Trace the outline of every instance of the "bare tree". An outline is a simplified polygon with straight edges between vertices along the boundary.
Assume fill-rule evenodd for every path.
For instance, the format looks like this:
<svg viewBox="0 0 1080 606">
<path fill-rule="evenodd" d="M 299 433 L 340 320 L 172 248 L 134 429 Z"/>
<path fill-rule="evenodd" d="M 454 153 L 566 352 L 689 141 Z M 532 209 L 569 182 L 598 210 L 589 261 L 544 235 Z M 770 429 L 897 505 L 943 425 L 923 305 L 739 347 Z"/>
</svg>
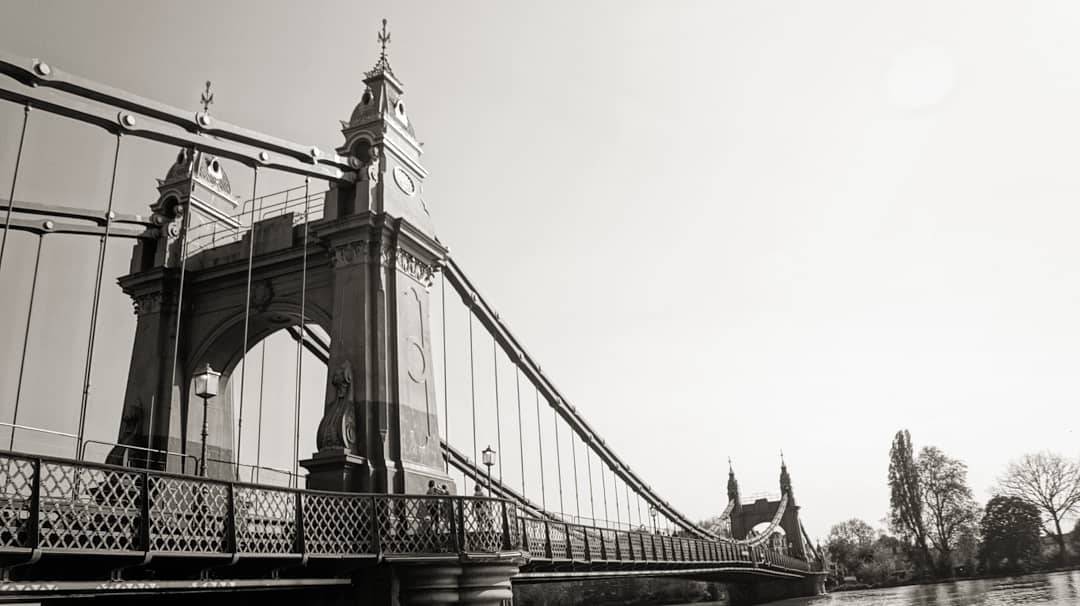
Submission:
<svg viewBox="0 0 1080 606">
<path fill-rule="evenodd" d="M 1066 545 L 1061 526 L 1062 519 L 1080 508 L 1080 463 L 1065 458 L 1058 454 L 1045 451 L 1035 454 L 1028 454 L 1017 460 L 1010 463 L 1005 473 L 999 481 L 1001 493 L 1021 498 L 1039 507 L 1042 511 L 1044 518 L 1053 523 L 1052 530 L 1044 527 L 1048 535 L 1055 536 L 1059 549 L 1059 556 L 1063 561 L 1066 556 Z"/>
</svg>

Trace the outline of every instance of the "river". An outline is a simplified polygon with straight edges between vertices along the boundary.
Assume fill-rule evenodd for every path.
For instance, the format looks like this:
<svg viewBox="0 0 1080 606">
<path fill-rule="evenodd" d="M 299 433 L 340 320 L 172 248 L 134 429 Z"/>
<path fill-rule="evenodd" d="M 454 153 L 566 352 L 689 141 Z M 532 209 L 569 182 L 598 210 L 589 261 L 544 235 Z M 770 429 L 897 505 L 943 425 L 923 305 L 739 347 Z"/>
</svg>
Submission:
<svg viewBox="0 0 1080 606">
<path fill-rule="evenodd" d="M 1080 570 L 1045 574 L 1039 574 L 991 579 L 971 580 L 860 591 L 842 592 L 811 598 L 792 599 L 770 603 L 779 606 L 1080 606 Z M 698 603 L 691 606 L 723 606 L 721 602 Z"/>
</svg>

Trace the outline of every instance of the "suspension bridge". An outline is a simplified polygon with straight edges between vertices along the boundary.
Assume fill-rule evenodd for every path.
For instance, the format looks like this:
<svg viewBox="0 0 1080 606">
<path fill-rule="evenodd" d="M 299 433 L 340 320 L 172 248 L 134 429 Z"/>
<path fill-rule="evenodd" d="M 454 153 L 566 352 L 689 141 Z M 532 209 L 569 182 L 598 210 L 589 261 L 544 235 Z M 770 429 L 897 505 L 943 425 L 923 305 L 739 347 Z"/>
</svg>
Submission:
<svg viewBox="0 0 1080 606">
<path fill-rule="evenodd" d="M 0 100 L 21 110 L 17 128 L 3 137 L 15 147 L 8 197 L 0 200 L 3 223 L 0 268 L 30 279 L 6 281 L 7 296 L 25 302 L 24 330 L 7 345 L 19 352 L 2 393 L 12 401 L 7 449 L 0 451 L 0 602 L 84 598 L 133 601 L 200 594 L 203 599 L 235 602 L 273 590 L 294 599 L 333 603 L 355 596 L 386 604 L 497 604 L 511 601 L 513 585 L 571 580 L 666 577 L 727 582 L 736 604 L 821 592 L 824 561 L 803 528 L 788 468 L 781 466 L 778 497 L 742 500 L 734 471 L 728 469 L 728 502 L 718 526 L 705 528 L 681 513 L 622 460 L 557 388 L 436 236 L 422 191 L 426 173 L 401 83 L 388 63 L 384 22 L 383 52 L 364 80 L 366 90 L 341 130 L 345 140 L 335 151 L 288 142 L 223 122 L 211 114 L 209 82 L 201 111 L 191 113 L 66 73 L 43 61 L 0 53 Z M 46 402 L 56 415 L 78 415 L 74 433 L 20 420 L 27 376 L 36 376 L 27 352 L 49 294 L 40 292 L 43 248 L 83 241 L 95 263 L 86 339 L 49 340 L 44 347 L 84 352 L 78 399 Z M 111 145 L 108 194 L 100 207 L 26 198 L 21 192 L 34 191 L 25 156 L 41 115 L 102 131 Z M 149 208 L 137 213 L 116 194 L 121 151 L 135 140 L 168 156 Z M 101 356 L 120 351 L 132 354 L 122 389 L 122 403 L 108 408 L 115 439 L 89 439 L 90 406 Z M 291 420 L 263 418 L 262 390 L 281 391 L 282 376 L 266 377 L 266 339 L 286 334 L 295 351 Z M 102 302 L 114 279 L 135 307 L 132 337 L 102 328 Z M 126 269 L 110 273 L 109 252 L 131 251 Z M 265 465 L 268 450 L 287 454 L 289 465 Z M 265 182 L 294 183 L 269 195 L 258 192 Z M 233 186 L 241 170 L 251 194 Z M 23 435 L 54 439 L 46 449 Z M 314 452 L 302 451 L 314 433 Z"/>
</svg>

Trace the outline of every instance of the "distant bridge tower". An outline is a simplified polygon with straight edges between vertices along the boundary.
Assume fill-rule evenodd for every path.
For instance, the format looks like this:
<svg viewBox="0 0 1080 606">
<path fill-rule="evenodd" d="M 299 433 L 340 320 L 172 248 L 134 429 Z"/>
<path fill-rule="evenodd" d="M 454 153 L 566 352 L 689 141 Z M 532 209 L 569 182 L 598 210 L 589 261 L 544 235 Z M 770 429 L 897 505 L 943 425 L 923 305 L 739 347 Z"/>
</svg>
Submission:
<svg viewBox="0 0 1080 606">
<path fill-rule="evenodd" d="M 806 559 L 806 547 L 798 514 L 799 508 L 795 500 L 790 476 L 786 464 L 782 459 L 780 478 L 781 499 L 777 501 L 761 498 L 749 504 L 742 504 L 739 500 L 738 484 L 733 471 L 729 470 L 728 489 L 732 537 L 736 539 L 745 539 L 753 528 L 759 524 L 772 522 L 785 498 L 787 502 L 778 525 L 785 533 L 789 554 L 800 559 Z"/>
<path fill-rule="evenodd" d="M 455 486 L 444 472 L 435 395 L 429 289 L 448 252 L 437 239 L 421 191 L 427 171 L 420 162 L 421 149 L 406 108 L 403 89 L 384 53 L 365 79 L 366 89 L 342 130 L 346 142 L 337 150 L 356 169 L 356 180 L 333 182 L 325 197 L 323 218 L 304 225 L 289 214 L 256 222 L 238 241 L 184 251 L 185 236 L 204 221 L 227 221 L 236 203 L 218 159 L 197 151 L 183 151 L 165 179 L 153 208 L 161 236 L 135 248 L 130 274 L 118 280 L 134 301 L 139 314 L 118 443 L 193 453 L 199 453 L 202 406 L 191 390 L 192 375 L 207 364 L 222 372 L 221 394 L 209 401 L 208 458 L 233 461 L 235 427 L 230 382 L 244 352 L 270 334 L 288 326 L 317 324 L 330 335 L 326 396 L 316 439 L 318 452 L 300 463 L 309 470 L 308 488 L 366 492 L 423 493 L 429 479 Z M 229 476 L 229 463 L 208 466 L 211 476 Z M 110 462 L 122 462 L 130 449 L 114 448 Z M 178 459 L 157 465 L 178 468 Z"/>
</svg>

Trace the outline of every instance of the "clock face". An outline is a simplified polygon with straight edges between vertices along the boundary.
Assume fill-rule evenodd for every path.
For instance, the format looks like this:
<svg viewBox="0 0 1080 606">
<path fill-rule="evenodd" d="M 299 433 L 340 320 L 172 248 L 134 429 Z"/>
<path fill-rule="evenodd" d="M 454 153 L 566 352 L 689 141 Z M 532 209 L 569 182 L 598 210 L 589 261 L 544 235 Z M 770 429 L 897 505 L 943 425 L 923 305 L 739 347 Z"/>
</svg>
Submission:
<svg viewBox="0 0 1080 606">
<path fill-rule="evenodd" d="M 395 167 L 393 170 L 393 177 L 396 184 L 401 191 L 410 197 L 416 193 L 416 185 L 413 179 L 405 170 L 400 167 Z"/>
</svg>

